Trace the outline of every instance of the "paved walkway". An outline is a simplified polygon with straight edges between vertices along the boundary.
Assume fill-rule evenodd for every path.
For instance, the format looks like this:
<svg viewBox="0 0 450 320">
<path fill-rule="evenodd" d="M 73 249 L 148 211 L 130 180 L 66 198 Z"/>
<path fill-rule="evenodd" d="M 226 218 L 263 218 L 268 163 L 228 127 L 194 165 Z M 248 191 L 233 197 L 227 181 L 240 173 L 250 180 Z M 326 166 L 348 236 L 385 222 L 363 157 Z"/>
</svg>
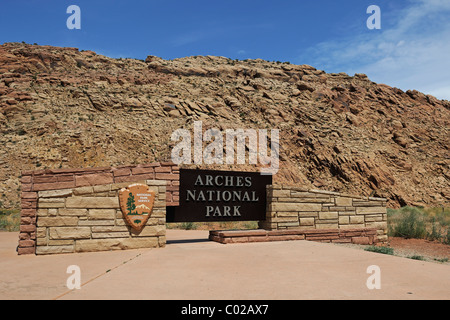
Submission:
<svg viewBox="0 0 450 320">
<path fill-rule="evenodd" d="M 450 299 L 450 266 L 385 255 L 329 244 L 302 241 L 240 244 L 224 245 L 207 241 L 208 231 L 194 231 L 167 230 L 168 245 L 163 249 L 122 251 L 44 256 L 17 256 L 15 249 L 18 237 L 18 233 L 0 233 L 0 299 L 129 299 L 234 300 L 253 299 L 257 300 L 344 299 Z M 66 281 L 69 276 L 66 271 L 71 264 L 81 267 L 82 289 L 70 291 L 66 286 Z M 381 273 L 381 289 L 369 290 L 366 285 L 369 275 L 366 269 L 372 265 L 380 266 Z"/>
</svg>

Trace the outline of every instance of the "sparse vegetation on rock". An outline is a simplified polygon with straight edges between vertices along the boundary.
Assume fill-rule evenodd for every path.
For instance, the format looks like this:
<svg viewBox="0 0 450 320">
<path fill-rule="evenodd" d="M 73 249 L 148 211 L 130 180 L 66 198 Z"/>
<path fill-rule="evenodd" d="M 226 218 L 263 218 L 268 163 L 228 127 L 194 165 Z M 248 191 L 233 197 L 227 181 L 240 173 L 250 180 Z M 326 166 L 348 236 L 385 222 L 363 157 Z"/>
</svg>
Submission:
<svg viewBox="0 0 450 320">
<path fill-rule="evenodd" d="M 405 92 L 387 85 L 373 83 L 365 75 L 329 74 L 310 66 L 254 60 L 237 61 L 222 57 L 188 57 L 168 61 L 151 55 L 144 61 L 132 59 L 114 59 L 99 55 L 91 51 L 16 43 L 0 45 L 0 199 L 6 208 L 19 208 L 20 180 L 21 170 L 110 166 L 168 160 L 174 143 L 170 139 L 172 132 L 179 128 L 192 129 L 194 120 L 202 120 L 204 130 L 215 127 L 221 130 L 236 128 L 277 128 L 281 130 L 280 153 L 281 169 L 274 179 L 276 183 L 388 198 L 390 207 L 409 205 L 435 206 L 448 205 L 450 198 L 449 142 L 450 103 L 413 90 Z M 251 165 L 233 167 L 240 170 L 254 169 Z M 232 169 L 226 165 L 211 168 Z"/>
</svg>

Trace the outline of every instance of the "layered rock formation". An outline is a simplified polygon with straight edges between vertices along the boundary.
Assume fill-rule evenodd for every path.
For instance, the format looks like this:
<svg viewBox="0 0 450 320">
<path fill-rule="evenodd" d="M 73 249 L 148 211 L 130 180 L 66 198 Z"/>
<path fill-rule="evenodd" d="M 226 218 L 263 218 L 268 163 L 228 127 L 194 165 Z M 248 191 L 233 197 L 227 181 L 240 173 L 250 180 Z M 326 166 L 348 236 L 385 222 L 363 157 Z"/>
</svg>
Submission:
<svg viewBox="0 0 450 320">
<path fill-rule="evenodd" d="M 77 49 L 12 43 L 0 45 L 0 201 L 3 207 L 19 207 L 21 171 L 51 168 L 66 168 L 115 166 L 170 160 L 171 149 L 176 144 L 169 139 L 173 131 L 180 128 L 192 130 L 194 121 L 203 120 L 203 129 L 216 128 L 222 130 L 234 128 L 280 129 L 280 170 L 274 178 L 276 183 L 368 196 L 381 196 L 389 199 L 388 205 L 394 207 L 402 205 L 448 206 L 450 199 L 450 133 L 450 103 L 413 90 L 405 92 L 397 88 L 372 82 L 365 75 L 329 74 L 306 65 L 295 65 L 257 60 L 238 61 L 220 57 L 202 56 L 182 58 L 169 61 L 150 55 L 145 61 L 130 59 L 113 59 L 88 51 L 81 52 Z M 220 169 L 255 170 L 254 166 L 203 166 Z"/>
</svg>

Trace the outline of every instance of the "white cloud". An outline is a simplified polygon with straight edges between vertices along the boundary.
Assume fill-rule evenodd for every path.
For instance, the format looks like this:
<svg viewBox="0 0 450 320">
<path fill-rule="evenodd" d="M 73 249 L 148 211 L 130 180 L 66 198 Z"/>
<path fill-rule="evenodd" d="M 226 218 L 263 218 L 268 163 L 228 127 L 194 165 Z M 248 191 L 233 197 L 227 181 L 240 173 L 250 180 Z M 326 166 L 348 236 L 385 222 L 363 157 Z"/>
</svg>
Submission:
<svg viewBox="0 0 450 320">
<path fill-rule="evenodd" d="M 178 36 L 171 40 L 171 44 L 175 47 L 178 47 L 187 45 L 198 42 L 213 36 L 214 32 L 202 30 L 199 30 L 181 35 Z"/>
<path fill-rule="evenodd" d="M 302 61 L 308 60 L 316 67 L 329 72 L 366 73 L 372 81 L 398 87 L 404 90 L 415 89 L 425 93 L 434 95 L 438 98 L 450 100 L 450 78 L 449 74 L 450 66 L 450 21 L 448 17 L 450 10 L 450 1 L 436 0 L 411 1 L 410 6 L 398 12 L 396 16 L 397 20 L 387 24 L 382 22 L 382 26 L 392 25 L 377 31 L 371 31 L 362 29 L 360 33 L 354 36 L 321 43 L 314 47 L 307 50 L 302 56 Z M 380 14 L 383 20 L 383 7 Z M 391 20 L 394 15 L 390 15 Z"/>
</svg>

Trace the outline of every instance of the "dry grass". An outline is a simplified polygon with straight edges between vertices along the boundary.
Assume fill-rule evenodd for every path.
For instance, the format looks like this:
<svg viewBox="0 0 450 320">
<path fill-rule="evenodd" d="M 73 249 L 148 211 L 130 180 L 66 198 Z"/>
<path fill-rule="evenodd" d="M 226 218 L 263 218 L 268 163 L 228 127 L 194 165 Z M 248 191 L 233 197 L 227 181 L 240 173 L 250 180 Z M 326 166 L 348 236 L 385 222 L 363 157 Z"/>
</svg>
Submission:
<svg viewBox="0 0 450 320">
<path fill-rule="evenodd" d="M 0 231 L 4 231 L 13 232 L 19 231 L 20 225 L 20 210 L 14 210 L 0 209 Z"/>
<path fill-rule="evenodd" d="M 420 239 L 436 240 L 446 244 L 450 244 L 450 208 L 431 208 L 409 207 L 408 206 L 396 210 L 392 209 L 388 209 L 388 235 L 392 237 L 396 237 Z"/>
<path fill-rule="evenodd" d="M 195 230 L 247 230 L 258 229 L 258 221 L 249 221 L 247 222 L 211 222 L 199 223 L 195 222 L 181 223 L 168 223 L 167 226 L 168 229 L 172 229 Z"/>
</svg>

